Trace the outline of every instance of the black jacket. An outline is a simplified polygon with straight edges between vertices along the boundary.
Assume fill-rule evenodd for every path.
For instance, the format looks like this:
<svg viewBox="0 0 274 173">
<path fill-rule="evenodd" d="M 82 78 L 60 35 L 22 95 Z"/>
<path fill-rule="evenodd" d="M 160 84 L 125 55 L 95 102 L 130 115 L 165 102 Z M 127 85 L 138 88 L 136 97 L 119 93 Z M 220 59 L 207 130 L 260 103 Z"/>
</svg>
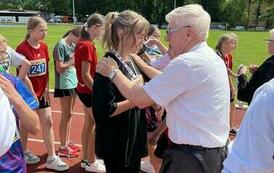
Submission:
<svg viewBox="0 0 274 173">
<path fill-rule="evenodd" d="M 147 145 L 146 124 L 146 120 L 144 114 L 141 109 L 136 107 L 132 109 L 126 111 L 114 117 L 110 117 L 112 113 L 116 110 L 117 102 L 126 100 L 122 95 L 117 88 L 108 78 L 96 73 L 95 75 L 93 89 L 92 105 L 94 118 L 96 123 L 96 152 L 97 156 L 104 158 L 104 157 L 121 159 L 127 165 L 147 155 Z M 117 63 L 121 71 L 130 79 L 128 72 L 116 57 L 111 53 L 106 53 L 105 57 L 111 56 Z"/>
<path fill-rule="evenodd" d="M 271 56 L 271 57 L 264 61 L 264 62 L 251 77 L 250 80 L 247 80 L 247 76 L 245 75 L 240 75 L 238 78 L 238 84 L 237 86 L 238 90 L 237 99 L 243 101 L 248 102 L 249 105 L 251 101 L 254 93 L 256 90 L 258 88 L 265 83 L 274 78 L 274 55 Z"/>
</svg>

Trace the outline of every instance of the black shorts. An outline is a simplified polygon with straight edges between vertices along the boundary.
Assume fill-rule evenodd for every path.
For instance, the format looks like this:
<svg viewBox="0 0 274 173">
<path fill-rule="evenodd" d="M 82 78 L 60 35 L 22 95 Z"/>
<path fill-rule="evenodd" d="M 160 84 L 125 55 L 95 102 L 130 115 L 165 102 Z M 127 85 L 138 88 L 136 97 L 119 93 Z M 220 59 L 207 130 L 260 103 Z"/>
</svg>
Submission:
<svg viewBox="0 0 274 173">
<path fill-rule="evenodd" d="M 50 107 L 50 100 L 47 100 L 47 102 L 44 96 L 40 96 L 42 97 L 38 98 L 39 102 L 39 109 L 41 109 L 45 108 Z"/>
<path fill-rule="evenodd" d="M 80 100 L 87 108 L 91 108 L 92 106 L 92 94 L 87 94 L 77 93 L 78 96 Z"/>
<path fill-rule="evenodd" d="M 59 89 L 55 88 L 54 93 L 54 97 L 60 97 L 71 96 L 75 96 L 76 94 L 76 90 L 74 89 Z"/>
</svg>

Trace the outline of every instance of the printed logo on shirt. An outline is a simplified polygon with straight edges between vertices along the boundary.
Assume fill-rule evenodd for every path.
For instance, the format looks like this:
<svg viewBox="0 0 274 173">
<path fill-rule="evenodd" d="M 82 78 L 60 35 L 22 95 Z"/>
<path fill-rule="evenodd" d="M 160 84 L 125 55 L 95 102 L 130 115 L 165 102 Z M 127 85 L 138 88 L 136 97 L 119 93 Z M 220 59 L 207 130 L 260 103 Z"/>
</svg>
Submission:
<svg viewBox="0 0 274 173">
<path fill-rule="evenodd" d="M 31 64 L 29 72 L 29 77 L 33 77 L 45 75 L 47 70 L 46 59 L 44 58 L 45 59 L 34 60 L 30 61 Z"/>
</svg>

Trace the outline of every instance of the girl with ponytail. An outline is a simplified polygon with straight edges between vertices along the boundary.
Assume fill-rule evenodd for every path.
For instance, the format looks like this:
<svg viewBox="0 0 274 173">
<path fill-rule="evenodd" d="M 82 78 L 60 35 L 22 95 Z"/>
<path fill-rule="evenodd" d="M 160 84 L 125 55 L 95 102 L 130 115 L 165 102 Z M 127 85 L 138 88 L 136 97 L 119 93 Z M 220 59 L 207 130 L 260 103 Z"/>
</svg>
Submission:
<svg viewBox="0 0 274 173">
<path fill-rule="evenodd" d="M 111 74 L 108 78 L 96 73 L 93 85 L 93 97 L 92 102 L 93 112 L 96 124 L 96 154 L 103 159 L 105 164 L 107 173 L 139 173 L 141 158 L 147 155 L 146 134 L 146 122 L 144 114 L 141 114 L 141 110 L 124 98 L 112 81 L 112 80 L 116 73 Z M 149 24 L 145 18 L 133 11 L 126 10 L 120 13 L 112 12 L 107 15 L 104 28 L 103 41 L 103 46 L 107 51 L 104 57 L 112 58 L 116 61 L 121 71 L 131 80 L 139 80 L 140 84 L 143 84 L 142 76 L 136 65 L 130 55 L 137 52 L 144 43 L 144 38 L 148 30 Z"/>
<path fill-rule="evenodd" d="M 91 101 L 92 96 L 94 92 L 92 91 L 93 82 L 97 60 L 97 53 L 94 40 L 96 39 L 100 39 L 102 33 L 104 20 L 103 16 L 97 13 L 96 13 L 89 16 L 86 23 L 83 25 L 80 36 L 80 39 L 77 44 L 75 50 L 75 65 L 78 82 L 76 89 L 79 98 L 84 106 L 84 113 L 85 117 L 84 124 L 82 132 L 82 144 L 83 158 L 81 162 L 81 167 L 90 172 L 105 172 L 105 168 L 103 164 L 96 159 L 95 150 L 95 124 L 92 112 Z"/>
</svg>

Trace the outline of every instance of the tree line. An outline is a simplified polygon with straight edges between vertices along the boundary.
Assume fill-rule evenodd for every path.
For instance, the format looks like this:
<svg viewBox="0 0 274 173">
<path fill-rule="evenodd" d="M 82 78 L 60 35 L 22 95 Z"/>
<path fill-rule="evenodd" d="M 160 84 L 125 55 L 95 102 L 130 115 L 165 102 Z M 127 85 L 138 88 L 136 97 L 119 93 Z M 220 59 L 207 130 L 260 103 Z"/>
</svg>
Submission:
<svg viewBox="0 0 274 173">
<path fill-rule="evenodd" d="M 138 12 L 147 18 L 151 23 L 160 24 L 165 24 L 165 15 L 175 7 L 176 7 L 192 3 L 197 3 L 202 5 L 210 14 L 213 22 L 223 22 L 228 23 L 231 28 L 236 25 L 253 26 L 258 26 L 262 20 L 267 28 L 274 27 L 274 0 L 114 0 L 74 0 L 76 15 L 81 20 L 91 13 L 98 12 L 102 14 L 106 14 L 110 11 L 122 11 L 126 9 L 130 9 Z M 63 15 L 72 15 L 72 6 L 73 0 L 0 0 L 0 9 L 15 9 L 36 10 Z"/>
</svg>

